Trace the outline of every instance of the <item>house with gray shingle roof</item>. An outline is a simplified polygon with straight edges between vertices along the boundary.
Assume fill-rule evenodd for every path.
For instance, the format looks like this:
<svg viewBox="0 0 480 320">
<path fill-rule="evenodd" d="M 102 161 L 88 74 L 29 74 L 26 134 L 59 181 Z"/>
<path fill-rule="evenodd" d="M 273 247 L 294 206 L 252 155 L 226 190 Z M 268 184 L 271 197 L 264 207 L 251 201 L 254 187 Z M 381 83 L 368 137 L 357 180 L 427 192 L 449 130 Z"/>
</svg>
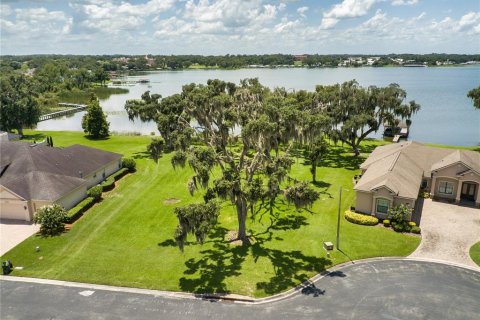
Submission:
<svg viewBox="0 0 480 320">
<path fill-rule="evenodd" d="M 19 141 L 0 141 L 0 219 L 14 219 L 31 221 L 36 210 L 42 206 L 57 203 L 69 210 L 86 197 L 89 188 L 101 182 L 107 177 L 120 169 L 122 155 L 80 145 L 74 145 L 64 148 L 59 148 Z"/>
<path fill-rule="evenodd" d="M 414 209 L 420 191 L 429 192 L 431 197 L 435 199 L 447 199 L 455 203 L 465 202 L 480 206 L 480 153 L 472 151 L 431 147 L 412 141 L 404 142 L 377 147 L 370 155 L 361 166 L 362 176 L 353 188 L 356 192 L 356 211 L 373 215 L 383 218 L 387 217 L 389 208 L 403 203 Z"/>
</svg>

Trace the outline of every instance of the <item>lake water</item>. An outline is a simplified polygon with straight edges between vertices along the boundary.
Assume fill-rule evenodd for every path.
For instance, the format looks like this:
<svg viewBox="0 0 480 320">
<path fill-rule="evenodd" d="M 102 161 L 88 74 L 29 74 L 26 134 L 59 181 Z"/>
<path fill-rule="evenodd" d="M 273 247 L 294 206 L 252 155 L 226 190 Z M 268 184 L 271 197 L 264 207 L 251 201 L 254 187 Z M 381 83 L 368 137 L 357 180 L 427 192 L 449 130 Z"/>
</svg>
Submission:
<svg viewBox="0 0 480 320">
<path fill-rule="evenodd" d="M 460 145 L 480 145 L 480 111 L 474 108 L 470 99 L 466 96 L 468 91 L 480 84 L 480 65 L 460 67 L 411 68 L 324 68 L 314 69 L 301 68 L 289 69 L 256 69 L 163 71 L 128 77 L 127 80 L 150 79 L 150 84 L 137 84 L 133 86 L 124 86 L 130 90 L 128 94 L 112 95 L 107 99 L 100 101 L 110 123 L 110 130 L 120 132 L 139 132 L 143 134 L 158 133 L 155 123 L 130 122 L 124 109 L 125 101 L 129 99 L 139 99 L 142 93 L 148 90 L 166 96 L 180 92 L 183 85 L 189 83 L 205 83 L 209 79 L 218 79 L 238 83 L 240 79 L 258 77 L 261 83 L 270 87 L 284 87 L 288 90 L 314 90 L 316 84 L 334 84 L 355 79 L 363 86 L 385 86 L 391 83 L 398 83 L 407 93 L 407 101 L 414 100 L 421 105 L 421 109 L 413 118 L 409 139 L 429 143 Z M 70 116 L 41 122 L 37 125 L 39 130 L 72 130 L 81 131 L 81 121 L 84 111 Z M 371 136 L 381 138 L 381 131 Z"/>
</svg>

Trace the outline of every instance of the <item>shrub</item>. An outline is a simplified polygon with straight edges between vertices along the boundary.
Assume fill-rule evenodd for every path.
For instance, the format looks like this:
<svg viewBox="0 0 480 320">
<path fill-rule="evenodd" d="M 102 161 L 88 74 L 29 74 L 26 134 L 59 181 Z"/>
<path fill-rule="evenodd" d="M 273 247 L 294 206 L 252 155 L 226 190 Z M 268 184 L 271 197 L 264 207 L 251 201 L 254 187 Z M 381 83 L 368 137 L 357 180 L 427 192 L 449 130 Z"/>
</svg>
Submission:
<svg viewBox="0 0 480 320">
<path fill-rule="evenodd" d="M 115 181 L 117 181 L 127 174 L 130 171 L 126 168 L 123 168 L 121 169 L 114 174 L 112 176 Z"/>
<path fill-rule="evenodd" d="M 425 191 L 421 191 L 419 194 L 419 197 L 426 199 L 429 199 L 430 197 L 430 193 Z"/>
<path fill-rule="evenodd" d="M 136 163 L 134 159 L 130 158 L 124 158 L 122 161 L 122 167 L 127 169 L 131 172 L 134 172 L 136 169 Z"/>
<path fill-rule="evenodd" d="M 416 225 L 416 223 L 412 221 L 408 222 L 408 225 L 411 227 L 415 227 Z"/>
<path fill-rule="evenodd" d="M 54 204 L 49 206 L 45 206 L 39 209 L 33 218 L 34 224 L 40 224 L 40 233 L 44 236 L 51 236 L 56 235 L 64 231 L 65 222 L 67 218 L 66 210 L 58 204 Z"/>
<path fill-rule="evenodd" d="M 87 192 L 88 197 L 92 197 L 97 201 L 101 199 L 103 189 L 102 186 L 98 185 L 89 189 Z"/>
<path fill-rule="evenodd" d="M 95 198 L 91 197 L 88 197 L 82 201 L 76 205 L 76 206 L 69 210 L 66 217 L 68 222 L 72 222 L 76 219 L 87 210 L 96 202 Z"/>
<path fill-rule="evenodd" d="M 102 181 L 101 187 L 104 192 L 112 190 L 115 186 L 115 180 L 113 176 L 109 176 L 103 183 Z"/>
<path fill-rule="evenodd" d="M 345 219 L 350 222 L 353 223 L 363 225 L 368 225 L 372 226 L 378 224 L 378 218 L 369 215 L 357 213 L 349 210 L 348 209 L 345 213 Z"/>
<path fill-rule="evenodd" d="M 390 227 L 391 225 L 391 224 L 390 220 L 386 219 L 384 220 L 383 221 L 383 225 L 386 227 Z"/>
<path fill-rule="evenodd" d="M 417 226 L 413 226 L 411 229 L 411 232 L 416 234 L 420 234 L 421 232 L 421 228 Z"/>
</svg>

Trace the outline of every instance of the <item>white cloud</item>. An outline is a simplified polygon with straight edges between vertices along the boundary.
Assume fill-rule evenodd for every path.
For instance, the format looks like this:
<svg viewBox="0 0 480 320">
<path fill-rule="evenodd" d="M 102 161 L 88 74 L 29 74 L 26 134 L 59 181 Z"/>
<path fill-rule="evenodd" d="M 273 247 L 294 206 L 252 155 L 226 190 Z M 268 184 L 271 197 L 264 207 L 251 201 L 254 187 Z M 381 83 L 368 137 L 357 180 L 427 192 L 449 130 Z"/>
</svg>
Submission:
<svg viewBox="0 0 480 320">
<path fill-rule="evenodd" d="M 42 36 L 50 37 L 53 36 L 65 35 L 70 32 L 73 24 L 73 18 L 67 15 L 62 11 L 50 11 L 45 8 L 32 8 L 28 9 L 17 9 L 9 11 L 7 17 L 4 18 L 3 9 L 2 12 L 2 17 L 0 20 L 2 32 L 2 37 L 4 36 L 15 35 L 22 39 L 35 38 Z"/>
<path fill-rule="evenodd" d="M 480 12 L 470 12 L 462 16 L 458 22 L 458 27 L 459 25 L 460 30 L 466 30 L 472 27 L 479 27 L 480 21 Z"/>
<path fill-rule="evenodd" d="M 334 5 L 331 9 L 323 14 L 323 18 L 320 26 L 324 29 L 328 29 L 334 27 L 341 19 L 360 17 L 366 15 L 370 9 L 378 0 L 343 0 L 343 2 L 339 4 Z"/>
<path fill-rule="evenodd" d="M 300 6 L 297 10 L 297 13 L 301 16 L 305 18 L 306 16 L 306 14 L 305 14 L 309 9 L 309 7 L 305 6 L 301 7 Z"/>
<path fill-rule="evenodd" d="M 418 3 L 418 0 L 392 0 L 392 4 L 393 6 L 406 5 L 414 5 Z"/>
<path fill-rule="evenodd" d="M 430 30 L 441 33 L 444 32 L 449 33 L 456 32 L 454 33 L 464 32 L 468 34 L 476 34 L 480 33 L 480 12 L 470 12 L 463 15 L 458 21 L 450 17 L 445 18 L 439 22 L 433 20 L 429 27 Z"/>
<path fill-rule="evenodd" d="M 91 0 L 84 4 L 72 4 L 72 7 L 83 14 L 83 20 L 80 25 L 90 29 L 115 34 L 140 27 L 144 25 L 146 17 L 164 12 L 174 7 L 176 0 L 151 0 L 145 3 L 135 5 L 128 2 L 119 2 L 111 0 L 102 1 Z"/>
</svg>

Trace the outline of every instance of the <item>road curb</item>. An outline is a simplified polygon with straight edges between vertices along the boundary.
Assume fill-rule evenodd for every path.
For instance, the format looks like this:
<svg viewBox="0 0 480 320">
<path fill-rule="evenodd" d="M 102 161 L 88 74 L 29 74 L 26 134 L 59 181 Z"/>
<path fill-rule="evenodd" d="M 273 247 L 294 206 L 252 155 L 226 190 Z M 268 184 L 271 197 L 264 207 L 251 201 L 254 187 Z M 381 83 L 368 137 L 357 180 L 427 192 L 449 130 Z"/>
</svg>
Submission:
<svg viewBox="0 0 480 320">
<path fill-rule="evenodd" d="M 261 298 L 255 298 L 234 294 L 200 294 L 181 292 L 166 291 L 151 289 L 136 288 L 94 284 L 37 278 L 21 277 L 0 275 L 0 281 L 6 281 L 44 284 L 94 290 L 98 290 L 141 294 L 167 298 L 180 299 L 197 299 L 206 300 L 225 301 L 244 304 L 260 304 L 271 303 L 286 299 L 299 292 L 323 278 L 349 265 L 360 264 L 383 261 L 410 261 L 427 262 L 451 266 L 468 270 L 480 273 L 480 268 L 471 267 L 447 261 L 424 258 L 394 257 L 382 257 L 380 258 L 371 258 L 359 260 L 354 260 L 336 265 L 314 276 L 308 280 L 287 291 L 269 297 Z"/>
</svg>

